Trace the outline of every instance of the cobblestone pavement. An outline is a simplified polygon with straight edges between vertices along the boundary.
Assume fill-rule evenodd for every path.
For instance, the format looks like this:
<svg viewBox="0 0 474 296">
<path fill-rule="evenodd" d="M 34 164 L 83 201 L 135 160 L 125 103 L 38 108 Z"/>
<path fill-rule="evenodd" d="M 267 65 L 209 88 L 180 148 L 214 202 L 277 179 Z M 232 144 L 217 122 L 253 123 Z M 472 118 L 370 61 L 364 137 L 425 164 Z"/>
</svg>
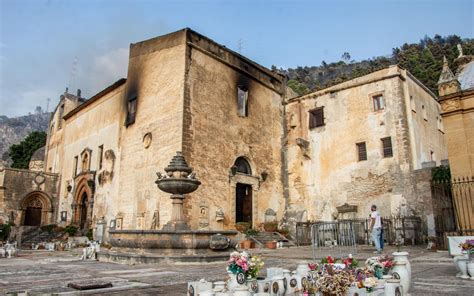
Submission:
<svg viewBox="0 0 474 296">
<path fill-rule="evenodd" d="M 78 294 L 74 290 L 67 288 L 67 284 L 72 281 L 93 280 L 109 281 L 113 283 L 113 288 L 84 292 L 85 294 L 108 295 L 185 295 L 187 282 L 204 278 L 211 281 L 221 280 L 225 278 L 225 263 L 197 264 L 125 265 L 92 261 L 79 261 L 79 252 L 72 252 L 22 251 L 19 257 L 10 259 L 0 258 L 0 294 L 4 295 L 10 292 L 29 290 L 29 295 L 50 294 Z M 462 280 L 455 277 L 456 270 L 447 252 L 428 252 L 420 248 L 408 248 L 412 269 L 412 286 L 409 294 L 416 296 L 420 295 L 473 295 L 474 287 L 474 281 L 468 280 Z M 275 250 L 251 250 L 262 256 L 267 267 L 282 267 L 294 269 L 301 260 L 311 260 L 312 256 L 311 248 L 306 247 Z M 372 249 L 361 247 L 355 257 L 362 259 L 372 256 Z M 395 249 L 389 249 L 386 253 L 391 253 Z M 318 258 L 324 254 L 316 254 Z"/>
</svg>

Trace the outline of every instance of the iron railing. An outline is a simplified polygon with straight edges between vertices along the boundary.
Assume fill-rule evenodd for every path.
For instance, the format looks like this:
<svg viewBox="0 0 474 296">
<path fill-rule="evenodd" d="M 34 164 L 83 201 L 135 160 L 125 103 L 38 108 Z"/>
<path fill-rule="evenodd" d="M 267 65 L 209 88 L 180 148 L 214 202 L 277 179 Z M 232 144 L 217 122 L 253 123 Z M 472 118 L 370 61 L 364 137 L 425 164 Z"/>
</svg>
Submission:
<svg viewBox="0 0 474 296">
<path fill-rule="evenodd" d="M 424 230 L 422 226 L 422 219 L 417 216 L 409 216 L 405 217 L 382 217 L 383 231 L 383 235 L 385 243 L 390 244 L 395 244 L 398 242 L 405 244 L 412 244 L 412 245 L 424 243 Z M 311 229 L 312 225 L 327 223 L 332 223 L 339 226 L 333 226 L 340 229 L 340 228 L 350 224 L 354 239 L 354 242 L 359 245 L 368 245 L 371 241 L 371 236 L 369 232 L 369 220 L 367 219 L 357 218 L 359 219 L 351 219 L 339 220 L 331 222 L 324 221 L 308 222 L 300 222 L 296 224 L 296 243 L 300 246 L 312 244 L 311 235 Z"/>
</svg>

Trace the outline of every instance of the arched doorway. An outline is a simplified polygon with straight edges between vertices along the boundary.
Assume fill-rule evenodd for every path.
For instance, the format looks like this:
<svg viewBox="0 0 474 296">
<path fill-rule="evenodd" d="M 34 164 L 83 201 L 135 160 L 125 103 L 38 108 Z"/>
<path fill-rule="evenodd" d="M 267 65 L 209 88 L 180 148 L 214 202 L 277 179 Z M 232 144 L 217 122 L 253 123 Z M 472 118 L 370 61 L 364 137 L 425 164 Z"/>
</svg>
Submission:
<svg viewBox="0 0 474 296">
<path fill-rule="evenodd" d="M 31 198 L 26 207 L 24 225 L 29 226 L 40 226 L 41 224 L 42 218 L 42 214 L 43 206 L 41 202 L 38 198 Z"/>
<path fill-rule="evenodd" d="M 44 192 L 40 191 L 34 191 L 27 194 L 22 200 L 20 205 L 21 215 L 21 219 L 20 221 L 21 225 L 30 226 L 39 226 L 50 223 L 50 219 L 52 218 L 52 208 L 50 199 Z"/>
<path fill-rule="evenodd" d="M 252 185 L 243 183 L 236 183 L 235 210 L 236 215 L 235 220 L 236 223 L 240 222 L 244 222 L 248 223 L 252 225 L 253 200 L 252 199 Z M 251 176 L 252 174 L 251 166 L 246 159 L 242 157 L 238 157 L 235 162 L 234 165 L 236 172 L 242 174 Z"/>
<path fill-rule="evenodd" d="M 88 197 L 86 192 L 84 192 L 81 197 L 80 212 L 80 217 L 79 224 L 81 229 L 84 229 L 87 219 L 87 213 L 88 201 Z"/>
<path fill-rule="evenodd" d="M 82 180 L 78 182 L 77 190 L 75 193 L 74 201 L 72 205 L 73 213 L 73 224 L 77 225 L 81 229 L 86 229 L 91 226 L 91 222 L 93 202 L 92 191 L 86 179 L 82 179 Z"/>
</svg>

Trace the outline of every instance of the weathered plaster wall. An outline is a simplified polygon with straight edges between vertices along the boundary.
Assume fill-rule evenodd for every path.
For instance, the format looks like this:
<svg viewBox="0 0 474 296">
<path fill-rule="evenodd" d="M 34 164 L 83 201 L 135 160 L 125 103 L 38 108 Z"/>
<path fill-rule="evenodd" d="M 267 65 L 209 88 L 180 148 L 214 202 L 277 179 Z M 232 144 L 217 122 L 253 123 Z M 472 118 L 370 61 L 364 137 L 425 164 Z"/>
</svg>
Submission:
<svg viewBox="0 0 474 296">
<path fill-rule="evenodd" d="M 408 88 L 409 98 L 407 105 L 410 111 L 407 111 L 410 130 L 413 134 L 414 140 L 412 142 L 413 165 L 414 169 L 421 169 L 423 162 L 435 161 L 437 165 L 441 165 L 441 160 L 448 159 L 447 150 L 447 145 L 443 130 L 443 123 L 441 117 L 441 107 L 434 97 L 432 96 L 413 79 L 409 76 L 405 84 Z M 434 157 L 431 156 L 431 151 L 434 152 Z"/>
<path fill-rule="evenodd" d="M 468 177 L 474 175 L 474 91 L 473 89 L 440 98 L 447 141 L 451 173 L 453 177 Z"/>
<path fill-rule="evenodd" d="M 281 169 L 282 125 L 283 120 L 282 93 L 281 77 L 260 69 L 255 65 L 238 59 L 224 51 L 215 50 L 219 58 L 203 49 L 208 47 L 202 39 L 199 48 L 191 46 L 188 53 L 189 61 L 186 84 L 186 97 L 189 107 L 185 109 L 184 147 L 185 157 L 194 168 L 202 184 L 198 191 L 189 195 L 185 205 L 192 226 L 198 229 L 200 222 L 205 225 L 207 220 L 211 229 L 226 229 L 233 228 L 235 221 L 236 182 L 252 184 L 253 196 L 253 225 L 257 226 L 264 221 L 265 211 L 270 208 L 277 213 L 278 220 L 283 216 L 284 204 Z M 252 176 L 239 175 L 229 177 L 229 170 L 239 156 L 245 157 L 250 163 L 252 170 Z M 248 117 L 239 117 L 237 106 L 237 85 L 245 85 L 248 89 Z M 216 222 L 216 212 L 220 207 L 224 211 L 225 220 Z M 207 217 L 200 217 L 200 207 L 205 207 L 208 213 Z M 264 172 L 269 174 L 264 182 L 260 176 Z"/>
<path fill-rule="evenodd" d="M 357 217 L 367 217 L 372 203 L 377 204 L 382 215 L 398 214 L 401 210 L 410 215 L 410 210 L 415 203 L 410 201 L 416 198 L 412 181 L 411 153 L 404 95 L 404 89 L 401 69 L 394 67 L 382 70 L 293 101 L 286 106 L 288 137 L 287 143 L 289 184 L 289 205 L 287 211 L 288 221 L 321 220 L 332 220 L 336 214 L 336 207 L 346 203 L 358 206 Z M 309 130 L 309 118 L 308 111 L 314 108 L 324 106 L 325 126 Z M 392 138 L 393 157 L 383 158 L 381 139 L 388 136 Z M 372 98 L 376 94 L 383 94 L 386 106 L 384 110 L 374 112 Z M 359 162 L 355 144 L 359 142 L 366 142 L 368 160 Z M 297 145 L 298 138 L 308 141 L 308 148 Z"/>
<path fill-rule="evenodd" d="M 159 190 L 155 183 L 157 171 L 163 171 L 173 156 L 182 149 L 183 99 L 185 59 L 185 33 L 182 31 L 177 33 L 168 35 L 131 45 L 128 75 L 125 93 L 124 102 L 128 100 L 130 96 L 136 95 L 138 100 L 136 118 L 135 122 L 127 127 L 123 127 L 120 136 L 120 169 L 119 191 L 115 206 L 117 218 L 123 218 L 123 229 L 142 229 L 159 228 L 171 218 L 171 202 L 169 195 Z M 151 133 L 152 141 L 149 147 L 145 148 L 144 137 L 147 133 Z M 122 124 L 125 120 L 125 111 L 123 111 Z M 153 225 L 154 215 L 157 222 Z"/>
<path fill-rule="evenodd" d="M 122 123 L 121 118 L 122 102 L 124 86 L 120 86 L 89 105 L 87 109 L 81 110 L 66 120 L 64 131 L 64 156 L 62 172 L 60 202 L 59 212 L 67 211 L 67 221 L 61 221 L 60 215 L 57 216 L 57 222 L 64 225 L 72 223 L 73 212 L 71 207 L 73 203 L 82 171 L 81 154 L 85 149 L 91 149 L 89 171 L 95 172 L 95 186 L 92 222 L 96 222 L 100 217 L 105 217 L 108 221 L 114 217 L 119 197 L 118 191 L 119 175 L 119 136 Z M 112 172 L 114 177 L 100 185 L 97 177 L 105 171 Z M 109 166 L 105 158 L 106 151 L 111 151 L 115 156 L 114 167 Z M 104 156 L 102 163 L 103 167 L 99 170 L 99 148 L 102 144 Z M 74 164 L 76 155 L 78 158 L 76 175 L 74 171 Z M 67 190 L 70 185 L 70 191 Z"/>
<path fill-rule="evenodd" d="M 57 205 L 58 195 L 57 191 L 59 179 L 57 174 L 39 172 L 20 169 L 6 168 L 0 168 L 0 217 L 4 222 L 9 221 L 11 222 L 12 212 L 15 225 L 22 225 L 24 221 L 24 213 L 21 209 L 21 205 L 25 198 L 30 194 L 34 194 L 34 192 L 40 192 L 43 194 L 48 196 L 52 211 L 46 213 L 42 220 L 42 224 L 49 224 L 54 222 L 57 211 Z M 34 181 L 36 176 L 40 175 L 44 177 L 44 181 L 39 185 Z"/>
</svg>

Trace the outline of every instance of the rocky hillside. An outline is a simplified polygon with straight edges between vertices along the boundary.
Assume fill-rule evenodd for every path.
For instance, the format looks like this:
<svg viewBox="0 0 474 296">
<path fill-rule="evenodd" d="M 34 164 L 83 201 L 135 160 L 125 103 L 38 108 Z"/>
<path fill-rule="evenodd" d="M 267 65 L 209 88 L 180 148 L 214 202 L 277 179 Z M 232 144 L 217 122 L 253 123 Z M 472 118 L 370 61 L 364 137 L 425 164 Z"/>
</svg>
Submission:
<svg viewBox="0 0 474 296">
<path fill-rule="evenodd" d="M 392 49 L 392 54 L 385 56 L 377 57 L 357 62 L 351 59 L 350 53 L 346 52 L 342 55 L 340 61 L 331 63 L 322 62 L 320 66 L 301 66 L 296 68 L 278 69 L 273 65 L 272 70 L 277 70 L 287 75 L 289 79 L 288 84 L 294 91 L 301 95 L 337 84 L 387 67 L 392 64 L 397 64 L 409 71 L 436 94 L 437 92 L 437 83 L 442 68 L 443 56 L 446 56 L 452 69 L 456 69 L 455 59 L 460 55 L 457 46 L 461 43 L 464 55 L 470 55 L 474 54 L 474 39 L 463 39 L 456 35 L 452 35 L 445 37 L 438 35 L 431 38 L 426 36 L 417 43 L 408 44 L 406 43 L 398 47 Z"/>
<path fill-rule="evenodd" d="M 37 113 L 19 117 L 9 118 L 6 116 L 0 116 L 0 163 L 10 163 L 8 156 L 8 149 L 13 144 L 17 144 L 27 136 L 31 131 L 47 131 L 49 120 L 52 113 L 38 112 Z"/>
</svg>

